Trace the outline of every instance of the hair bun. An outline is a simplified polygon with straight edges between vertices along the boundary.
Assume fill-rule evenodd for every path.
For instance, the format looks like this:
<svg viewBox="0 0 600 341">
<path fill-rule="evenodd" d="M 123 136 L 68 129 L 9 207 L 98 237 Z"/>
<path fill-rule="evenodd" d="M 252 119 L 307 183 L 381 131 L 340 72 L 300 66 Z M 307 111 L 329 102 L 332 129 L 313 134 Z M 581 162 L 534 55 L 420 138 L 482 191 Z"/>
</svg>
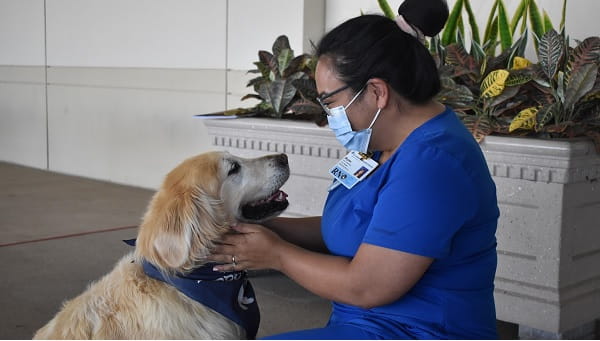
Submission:
<svg viewBox="0 0 600 341">
<path fill-rule="evenodd" d="M 398 10 L 398 14 L 403 16 L 408 23 L 418 28 L 425 36 L 432 37 L 438 34 L 443 28 L 448 18 L 449 12 L 448 6 L 446 0 L 405 0 L 400 6 Z"/>
</svg>

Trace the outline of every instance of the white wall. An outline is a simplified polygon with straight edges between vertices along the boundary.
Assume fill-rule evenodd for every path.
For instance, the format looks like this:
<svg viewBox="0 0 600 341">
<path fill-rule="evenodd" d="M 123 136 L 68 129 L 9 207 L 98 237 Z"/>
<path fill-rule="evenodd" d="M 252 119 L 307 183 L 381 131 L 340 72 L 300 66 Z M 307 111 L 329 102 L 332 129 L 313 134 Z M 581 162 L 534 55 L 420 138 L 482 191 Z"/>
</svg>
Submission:
<svg viewBox="0 0 600 341">
<path fill-rule="evenodd" d="M 121 67 L 150 68 L 187 68 L 224 69 L 226 58 L 226 2 L 209 0 L 178 0 L 174 1 L 154 0 L 47 0 L 47 26 L 48 65 L 56 66 Z"/>
<path fill-rule="evenodd" d="M 151 188 L 157 187 L 166 172 L 183 159 L 212 148 L 204 124 L 192 115 L 223 110 L 238 105 L 240 97 L 246 93 L 247 70 L 252 68 L 259 48 L 269 50 L 278 34 L 287 34 L 296 53 L 302 53 L 309 40 L 318 38 L 324 30 L 324 0 L 230 0 L 224 1 L 200 0 L 0 0 L 0 141 L 0 160 L 66 173 Z"/>
</svg>

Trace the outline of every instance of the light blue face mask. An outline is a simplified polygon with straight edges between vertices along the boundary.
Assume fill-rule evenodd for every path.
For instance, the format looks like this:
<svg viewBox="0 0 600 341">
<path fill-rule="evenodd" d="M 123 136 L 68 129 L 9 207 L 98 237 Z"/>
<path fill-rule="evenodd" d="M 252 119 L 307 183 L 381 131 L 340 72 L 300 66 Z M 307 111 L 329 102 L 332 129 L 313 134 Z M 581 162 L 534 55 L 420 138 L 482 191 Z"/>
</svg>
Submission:
<svg viewBox="0 0 600 341">
<path fill-rule="evenodd" d="M 367 152 L 372 132 L 372 127 L 377 119 L 381 111 L 381 107 L 377 111 L 374 118 L 367 129 L 357 131 L 353 131 L 347 116 L 346 110 L 358 97 L 364 88 L 358 92 L 346 106 L 339 106 L 330 109 L 324 106 L 326 112 L 329 125 L 339 142 L 347 149 L 365 153 Z"/>
</svg>

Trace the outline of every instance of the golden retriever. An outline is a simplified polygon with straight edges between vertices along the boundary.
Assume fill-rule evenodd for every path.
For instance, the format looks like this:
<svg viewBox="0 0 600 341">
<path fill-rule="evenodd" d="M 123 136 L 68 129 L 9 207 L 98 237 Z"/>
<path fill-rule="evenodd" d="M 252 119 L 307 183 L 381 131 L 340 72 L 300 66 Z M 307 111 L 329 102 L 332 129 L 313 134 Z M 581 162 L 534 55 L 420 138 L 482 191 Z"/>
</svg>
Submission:
<svg viewBox="0 0 600 341">
<path fill-rule="evenodd" d="M 253 159 L 239 158 L 225 152 L 209 152 L 186 160 L 169 173 L 151 201 L 139 228 L 135 250 L 122 258 L 111 272 L 92 284 L 79 296 L 66 302 L 54 318 L 36 332 L 34 339 L 238 339 L 247 337 L 246 330 L 230 319 L 183 294 L 165 281 L 153 279 L 147 275 L 143 263 L 152 264 L 157 271 L 168 276 L 188 273 L 204 264 L 215 242 L 237 221 L 258 222 L 277 215 L 287 208 L 287 195 L 279 190 L 289 177 L 289 168 L 286 154 L 270 155 Z M 252 302 L 248 297 L 241 297 L 242 290 L 239 298 Z"/>
</svg>

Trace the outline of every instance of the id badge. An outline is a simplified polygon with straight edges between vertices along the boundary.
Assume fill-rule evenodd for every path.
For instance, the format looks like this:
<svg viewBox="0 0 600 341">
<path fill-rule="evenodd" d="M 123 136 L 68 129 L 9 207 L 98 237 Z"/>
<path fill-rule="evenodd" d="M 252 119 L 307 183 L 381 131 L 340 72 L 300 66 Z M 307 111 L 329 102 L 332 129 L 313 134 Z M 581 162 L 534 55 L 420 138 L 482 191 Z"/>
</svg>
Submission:
<svg viewBox="0 0 600 341">
<path fill-rule="evenodd" d="M 356 185 L 359 182 L 366 178 L 378 165 L 378 163 L 372 159 L 367 154 L 355 151 L 351 151 L 334 166 L 328 171 L 334 178 L 336 180 L 347 188 L 350 189 Z"/>
</svg>

